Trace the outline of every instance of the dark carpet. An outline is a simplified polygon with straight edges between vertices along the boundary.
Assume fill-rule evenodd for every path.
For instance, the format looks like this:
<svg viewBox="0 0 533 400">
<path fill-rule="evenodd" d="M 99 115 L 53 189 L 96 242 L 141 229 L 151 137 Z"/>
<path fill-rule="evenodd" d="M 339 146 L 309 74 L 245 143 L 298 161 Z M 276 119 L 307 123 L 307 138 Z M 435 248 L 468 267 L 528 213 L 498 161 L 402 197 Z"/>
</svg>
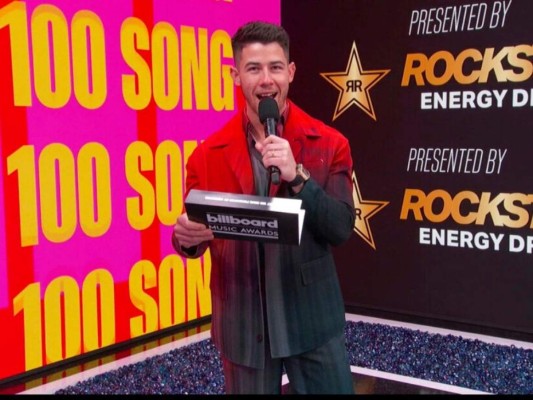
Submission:
<svg viewBox="0 0 533 400">
<path fill-rule="evenodd" d="M 348 321 L 346 327 L 347 344 L 351 365 L 496 394 L 533 394 L 533 350 L 487 343 L 458 336 L 436 334 L 379 324 Z M 224 381 L 219 354 L 209 338 L 130 365 L 124 366 L 60 390 L 55 394 L 224 394 Z"/>
</svg>

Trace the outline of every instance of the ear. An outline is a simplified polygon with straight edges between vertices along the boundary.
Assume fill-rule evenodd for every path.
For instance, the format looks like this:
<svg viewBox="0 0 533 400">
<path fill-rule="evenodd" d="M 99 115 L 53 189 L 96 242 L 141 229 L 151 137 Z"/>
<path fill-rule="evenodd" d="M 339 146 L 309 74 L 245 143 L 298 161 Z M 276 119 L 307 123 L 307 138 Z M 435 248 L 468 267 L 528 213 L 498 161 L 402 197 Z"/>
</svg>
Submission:
<svg viewBox="0 0 533 400">
<path fill-rule="evenodd" d="M 235 85 L 240 86 L 241 84 L 240 75 L 238 71 L 235 67 L 231 67 L 230 72 L 230 73 L 235 84 Z"/>
<path fill-rule="evenodd" d="M 294 62 L 290 62 L 288 67 L 289 73 L 289 83 L 291 83 L 294 79 L 295 74 L 296 70 L 296 66 Z"/>
</svg>

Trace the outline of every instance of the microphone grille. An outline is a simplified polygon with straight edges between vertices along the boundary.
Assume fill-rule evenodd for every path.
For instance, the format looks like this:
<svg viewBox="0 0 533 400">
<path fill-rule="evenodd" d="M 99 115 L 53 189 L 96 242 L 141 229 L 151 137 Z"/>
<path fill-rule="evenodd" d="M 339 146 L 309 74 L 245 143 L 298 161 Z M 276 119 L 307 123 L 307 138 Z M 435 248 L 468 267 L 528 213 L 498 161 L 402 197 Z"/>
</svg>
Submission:
<svg viewBox="0 0 533 400">
<path fill-rule="evenodd" d="M 279 109 L 277 103 L 273 98 L 269 97 L 265 97 L 260 100 L 258 108 L 259 119 L 263 124 L 269 117 L 277 121 L 279 120 Z"/>
</svg>

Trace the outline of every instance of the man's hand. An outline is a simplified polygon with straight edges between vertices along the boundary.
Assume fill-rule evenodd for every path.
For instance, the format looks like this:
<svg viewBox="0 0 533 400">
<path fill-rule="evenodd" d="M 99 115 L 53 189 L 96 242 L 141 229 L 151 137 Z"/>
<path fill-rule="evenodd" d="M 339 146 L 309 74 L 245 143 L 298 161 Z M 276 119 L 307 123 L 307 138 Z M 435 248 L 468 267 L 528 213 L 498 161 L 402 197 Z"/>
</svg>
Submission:
<svg viewBox="0 0 533 400">
<path fill-rule="evenodd" d="M 276 166 L 280 169 L 281 179 L 290 182 L 296 177 L 296 162 L 289 144 L 287 140 L 277 136 L 269 135 L 262 143 L 256 142 L 255 148 L 261 153 L 263 160 L 264 167 Z"/>
<path fill-rule="evenodd" d="M 184 213 L 179 216 L 173 230 L 175 230 L 173 234 L 175 238 L 182 247 L 188 248 L 199 245 L 203 242 L 215 239 L 212 230 L 208 228 L 203 224 L 189 220 L 187 214 Z"/>
</svg>

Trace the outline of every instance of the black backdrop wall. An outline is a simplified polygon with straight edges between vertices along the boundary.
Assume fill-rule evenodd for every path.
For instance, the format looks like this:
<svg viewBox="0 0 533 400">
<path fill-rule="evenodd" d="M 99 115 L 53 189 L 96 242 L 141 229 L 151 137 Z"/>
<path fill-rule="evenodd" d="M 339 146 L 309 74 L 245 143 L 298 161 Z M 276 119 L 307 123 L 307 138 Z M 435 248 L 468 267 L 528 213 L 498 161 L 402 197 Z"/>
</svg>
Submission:
<svg viewBox="0 0 533 400">
<path fill-rule="evenodd" d="M 489 1 L 417 0 L 392 1 L 388 0 L 282 0 L 282 23 L 291 36 L 291 57 L 298 68 L 290 97 L 306 110 L 343 132 L 350 139 L 354 161 L 355 201 L 360 214 L 351 241 L 335 250 L 347 308 L 378 315 L 383 312 L 414 319 L 430 318 L 448 324 L 460 323 L 512 333 L 533 335 L 533 248 L 531 147 L 533 131 L 532 28 L 533 2 L 526 0 Z"/>
</svg>

